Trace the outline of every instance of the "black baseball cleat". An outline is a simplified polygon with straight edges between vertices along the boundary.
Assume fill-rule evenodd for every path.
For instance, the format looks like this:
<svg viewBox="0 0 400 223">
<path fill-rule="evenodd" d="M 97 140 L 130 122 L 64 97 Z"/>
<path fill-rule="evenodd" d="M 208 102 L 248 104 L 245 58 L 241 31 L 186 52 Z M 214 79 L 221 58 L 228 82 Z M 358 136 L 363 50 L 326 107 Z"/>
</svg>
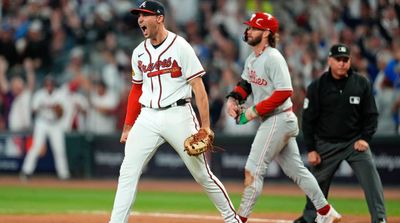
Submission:
<svg viewBox="0 0 400 223">
<path fill-rule="evenodd" d="M 293 223 L 316 223 L 314 222 L 308 222 L 303 218 L 305 217 L 301 216 L 300 217 L 294 220 Z"/>
</svg>

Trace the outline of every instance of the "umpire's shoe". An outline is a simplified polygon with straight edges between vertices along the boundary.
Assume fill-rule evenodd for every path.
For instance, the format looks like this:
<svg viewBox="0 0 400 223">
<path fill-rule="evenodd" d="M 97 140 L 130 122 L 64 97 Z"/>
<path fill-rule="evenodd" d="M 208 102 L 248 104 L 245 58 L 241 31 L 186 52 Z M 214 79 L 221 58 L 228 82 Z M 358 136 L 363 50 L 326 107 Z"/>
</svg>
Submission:
<svg viewBox="0 0 400 223">
<path fill-rule="evenodd" d="M 303 218 L 305 217 L 301 216 L 300 217 L 294 220 L 293 223 L 316 223 L 314 221 L 310 222 L 308 222 Z"/>
</svg>

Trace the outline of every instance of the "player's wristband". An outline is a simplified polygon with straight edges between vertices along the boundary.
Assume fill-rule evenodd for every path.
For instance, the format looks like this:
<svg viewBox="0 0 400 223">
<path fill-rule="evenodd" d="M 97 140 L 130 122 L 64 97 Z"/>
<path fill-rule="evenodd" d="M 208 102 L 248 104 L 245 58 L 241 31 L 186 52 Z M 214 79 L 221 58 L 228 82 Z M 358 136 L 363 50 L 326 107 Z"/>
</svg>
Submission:
<svg viewBox="0 0 400 223">
<path fill-rule="evenodd" d="M 239 116 L 236 121 L 237 124 L 240 125 L 246 124 L 249 120 L 246 118 L 245 112 L 246 111 L 242 112 Z"/>
<path fill-rule="evenodd" d="M 256 106 L 254 106 L 256 105 L 252 106 L 252 109 L 254 113 L 258 116 L 259 116 L 257 109 L 256 111 Z"/>
</svg>

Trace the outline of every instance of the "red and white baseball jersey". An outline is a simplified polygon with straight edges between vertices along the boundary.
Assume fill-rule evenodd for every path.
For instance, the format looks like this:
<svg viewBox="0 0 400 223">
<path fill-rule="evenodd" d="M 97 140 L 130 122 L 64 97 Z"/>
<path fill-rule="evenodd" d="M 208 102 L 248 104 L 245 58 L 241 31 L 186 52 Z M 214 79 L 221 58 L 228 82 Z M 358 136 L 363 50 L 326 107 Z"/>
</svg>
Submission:
<svg viewBox="0 0 400 223">
<path fill-rule="evenodd" d="M 142 90 L 142 94 L 139 101 L 143 106 L 154 108 L 160 108 L 168 106 L 180 99 L 191 98 L 192 92 L 192 88 L 187 82 L 199 76 L 203 76 L 205 72 L 193 49 L 186 40 L 174 33 L 169 32 L 166 40 L 159 46 L 155 48 L 151 43 L 149 39 L 145 40 L 136 47 L 133 52 L 131 61 L 133 70 L 132 75 L 132 83 L 137 84 L 143 83 Z"/>
</svg>

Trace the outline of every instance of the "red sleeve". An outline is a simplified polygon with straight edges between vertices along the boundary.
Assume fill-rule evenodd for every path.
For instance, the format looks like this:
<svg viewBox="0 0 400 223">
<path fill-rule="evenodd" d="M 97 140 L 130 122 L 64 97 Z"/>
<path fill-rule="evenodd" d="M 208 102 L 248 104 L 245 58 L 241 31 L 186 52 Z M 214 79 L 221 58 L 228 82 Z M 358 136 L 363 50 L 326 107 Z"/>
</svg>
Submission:
<svg viewBox="0 0 400 223">
<path fill-rule="evenodd" d="M 287 100 L 292 94 L 292 90 L 284 90 L 280 91 L 274 91 L 272 95 L 266 99 L 258 103 L 255 107 L 255 108 L 257 112 L 260 116 L 263 116 L 273 111 Z"/>
<path fill-rule="evenodd" d="M 142 93 L 142 84 L 133 84 L 129 95 L 127 109 L 125 120 L 125 124 L 128 125 L 133 126 L 140 112 L 141 108 L 141 106 L 139 102 L 139 99 Z"/>
</svg>

